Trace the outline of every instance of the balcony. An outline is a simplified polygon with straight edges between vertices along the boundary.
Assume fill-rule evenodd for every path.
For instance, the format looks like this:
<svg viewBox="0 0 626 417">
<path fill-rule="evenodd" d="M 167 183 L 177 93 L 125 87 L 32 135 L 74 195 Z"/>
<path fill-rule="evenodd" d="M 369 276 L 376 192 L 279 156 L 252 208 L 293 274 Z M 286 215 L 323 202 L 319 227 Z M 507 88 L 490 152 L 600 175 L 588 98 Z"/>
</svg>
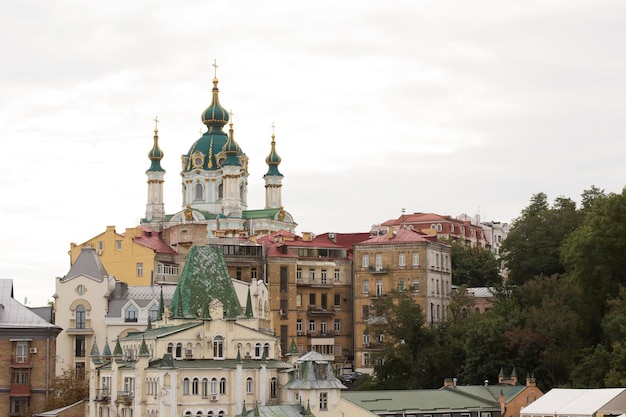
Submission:
<svg viewBox="0 0 626 417">
<path fill-rule="evenodd" d="M 25 384 L 11 383 L 10 388 L 10 394 L 8 394 L 12 397 L 29 397 L 31 393 L 31 388 L 30 384 Z"/>
<path fill-rule="evenodd" d="M 307 312 L 308 316 L 321 317 L 331 317 L 335 315 L 335 313 L 334 309 L 330 310 L 324 308 L 320 306 L 313 305 L 309 305 Z"/>
<path fill-rule="evenodd" d="M 127 404 L 132 404 L 132 402 L 134 398 L 134 392 L 132 391 L 118 391 L 117 394 L 117 398 L 116 402 L 118 403 Z"/>
<path fill-rule="evenodd" d="M 389 271 L 382 266 L 376 266 L 374 267 L 369 267 L 368 270 L 371 274 L 385 274 Z"/>
<path fill-rule="evenodd" d="M 32 360 L 30 355 L 12 355 L 11 360 L 11 367 L 16 368 L 28 368 L 32 367 Z"/>
<path fill-rule="evenodd" d="M 95 401 L 102 402 L 106 402 L 110 401 L 110 390 L 108 389 L 97 389 L 96 392 Z"/>
<path fill-rule="evenodd" d="M 329 330 L 325 331 L 308 331 L 306 335 L 310 338 L 319 338 L 317 337 L 323 338 L 327 338 L 332 337 L 339 336 L 339 332 L 336 332 L 332 330 Z"/>
</svg>

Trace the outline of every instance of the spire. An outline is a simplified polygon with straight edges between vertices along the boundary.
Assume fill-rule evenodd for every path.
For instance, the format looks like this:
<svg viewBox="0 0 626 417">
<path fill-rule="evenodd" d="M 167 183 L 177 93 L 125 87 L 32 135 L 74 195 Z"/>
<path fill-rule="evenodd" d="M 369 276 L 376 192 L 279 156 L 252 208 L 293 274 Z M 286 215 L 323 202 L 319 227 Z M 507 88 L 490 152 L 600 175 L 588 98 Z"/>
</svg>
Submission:
<svg viewBox="0 0 626 417">
<path fill-rule="evenodd" d="M 298 356 L 299 354 L 295 340 L 293 336 L 290 344 L 289 350 L 287 354 L 289 356 Z"/>
<path fill-rule="evenodd" d="M 227 122 L 228 124 L 229 116 L 228 112 L 219 104 L 219 94 L 217 72 L 218 67 L 215 60 L 213 64 L 214 69 L 214 73 L 212 95 L 212 103 L 201 115 L 202 122 L 207 126 L 221 129 Z"/>
<path fill-rule="evenodd" d="M 227 140 L 222 149 L 222 150 L 226 155 L 226 159 L 223 164 L 224 166 L 228 165 L 235 166 L 240 166 L 241 164 L 237 156 L 240 151 L 240 147 L 239 146 L 234 139 L 233 121 L 231 121 L 229 125 L 230 126 L 229 133 Z"/>
<path fill-rule="evenodd" d="M 268 172 L 264 175 L 269 176 L 284 176 L 278 171 L 278 166 L 281 162 L 281 157 L 276 153 L 275 142 L 274 125 L 272 122 L 272 133 L 271 150 L 269 154 L 266 158 L 266 162 L 269 167 Z"/>
<path fill-rule="evenodd" d="M 119 337 L 116 340 L 116 342 L 113 353 L 113 356 L 118 357 L 122 357 L 123 355 L 122 349 L 120 344 Z"/>
<path fill-rule="evenodd" d="M 141 343 L 139 352 L 138 356 L 143 357 L 141 356 L 146 357 L 150 356 L 149 349 L 148 351 L 147 345 L 145 341 L 145 337 L 142 337 L 142 343 Z"/>
<path fill-rule="evenodd" d="M 251 296 L 250 287 L 248 287 L 247 299 L 246 304 L 245 315 L 247 318 L 251 318 L 253 317 L 252 304 Z"/>
<path fill-rule="evenodd" d="M 163 319 L 164 311 L 164 303 L 163 288 L 161 285 L 160 290 L 159 308 L 158 313 L 158 320 L 162 320 Z"/>
<path fill-rule="evenodd" d="M 178 298 L 176 306 L 176 317 L 179 318 L 184 318 L 183 309 L 182 303 L 183 304 L 182 300 L 180 296 L 180 288 L 181 287 L 177 286 L 177 292 L 179 297 Z"/>
<path fill-rule="evenodd" d="M 151 161 L 151 165 L 148 171 L 164 171 L 160 164 L 160 162 L 163 158 L 164 155 L 158 145 L 158 117 L 155 117 L 154 122 L 155 122 L 154 135 L 154 143 L 152 148 L 148 154 L 148 156 Z"/>
<path fill-rule="evenodd" d="M 99 350 L 97 344 L 95 336 L 94 338 L 94 342 L 91 349 L 90 354 L 91 359 L 94 364 L 98 364 L 102 363 Z"/>
<path fill-rule="evenodd" d="M 103 350 L 103 356 L 107 358 L 111 357 L 111 351 L 108 342 L 108 337 L 106 337 L 105 342 L 105 344 Z"/>
<path fill-rule="evenodd" d="M 246 404 L 245 405 L 245 400 L 244 398 L 243 403 L 241 414 L 242 417 L 247 415 Z"/>
<path fill-rule="evenodd" d="M 237 363 L 241 363 L 242 361 L 240 350 L 239 346 L 237 350 L 237 355 L 236 359 Z"/>
<path fill-rule="evenodd" d="M 304 417 L 314 417 L 314 416 L 311 410 L 310 404 L 310 400 L 307 401 L 307 406 L 306 410 L 304 414 Z"/>
</svg>

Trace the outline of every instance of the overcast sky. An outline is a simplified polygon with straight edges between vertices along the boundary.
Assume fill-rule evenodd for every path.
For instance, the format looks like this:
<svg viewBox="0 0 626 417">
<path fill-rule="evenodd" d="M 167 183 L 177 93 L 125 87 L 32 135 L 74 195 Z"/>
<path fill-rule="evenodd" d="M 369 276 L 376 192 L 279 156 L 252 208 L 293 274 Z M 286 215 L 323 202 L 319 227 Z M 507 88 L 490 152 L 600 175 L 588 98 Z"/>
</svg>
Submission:
<svg viewBox="0 0 626 417">
<path fill-rule="evenodd" d="M 431 1 L 159 1 L 0 1 L 0 214 L 5 221 L 0 234 L 0 278 L 13 278 L 16 299 L 31 306 L 44 304 L 54 293 L 54 278 L 68 273 L 70 242 L 82 243 L 114 224 L 121 233 L 145 215 L 147 154 L 151 147 L 155 115 L 159 118 L 160 146 L 164 153 L 166 212 L 173 213 L 181 209 L 180 158 L 200 135 L 200 113 L 210 104 L 214 58 L 217 62 L 221 104 L 234 112 L 235 139 L 249 158 L 249 208 L 264 208 L 264 182 L 273 124 L 283 175 L 283 204 L 299 224 L 298 232 L 360 232 L 401 214 L 401 209 L 454 215 L 480 213 L 483 219 L 510 222 L 527 205 L 532 194 L 545 191 L 551 201 L 562 195 L 578 201 L 580 193 L 592 185 L 618 193 L 626 183 L 624 130 L 626 95 L 626 4 L 623 0 Z"/>
</svg>

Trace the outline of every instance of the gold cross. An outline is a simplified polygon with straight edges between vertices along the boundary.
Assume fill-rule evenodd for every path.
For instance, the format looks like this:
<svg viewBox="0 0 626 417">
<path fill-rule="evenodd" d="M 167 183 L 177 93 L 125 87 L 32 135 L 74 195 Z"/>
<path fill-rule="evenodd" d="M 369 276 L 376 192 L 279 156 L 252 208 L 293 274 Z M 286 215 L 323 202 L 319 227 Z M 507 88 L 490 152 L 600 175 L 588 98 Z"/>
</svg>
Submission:
<svg viewBox="0 0 626 417">
<path fill-rule="evenodd" d="M 275 126 L 273 121 L 271 126 L 272 128 L 272 135 L 274 135 L 274 132 Z"/>
<path fill-rule="evenodd" d="M 232 110 L 232 107 L 229 113 L 230 115 L 230 124 L 232 124 L 233 123 L 234 113 Z"/>
<path fill-rule="evenodd" d="M 217 71 L 218 65 L 216 63 L 216 59 L 214 59 L 214 63 L 212 65 L 214 68 L 214 78 L 217 78 Z"/>
<path fill-rule="evenodd" d="M 159 121 L 157 116 L 155 116 L 155 119 L 153 119 L 155 123 L 155 130 L 159 129 L 158 128 L 158 123 Z"/>
</svg>

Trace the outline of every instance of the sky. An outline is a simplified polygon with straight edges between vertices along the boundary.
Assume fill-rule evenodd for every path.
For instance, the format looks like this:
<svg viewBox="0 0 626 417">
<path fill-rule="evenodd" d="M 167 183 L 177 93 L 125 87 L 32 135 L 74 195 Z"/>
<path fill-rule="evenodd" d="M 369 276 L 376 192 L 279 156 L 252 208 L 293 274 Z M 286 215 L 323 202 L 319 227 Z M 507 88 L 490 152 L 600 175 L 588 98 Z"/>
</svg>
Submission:
<svg viewBox="0 0 626 417">
<path fill-rule="evenodd" d="M 68 273 L 70 242 L 82 243 L 114 224 L 118 233 L 135 226 L 146 211 L 148 157 L 153 141 L 154 118 L 158 116 L 159 144 L 164 154 L 166 212 L 181 210 L 180 158 L 200 136 L 202 111 L 210 104 L 215 59 L 222 105 L 233 112 L 235 139 L 249 158 L 249 208 L 263 208 L 265 163 L 274 129 L 283 178 L 282 202 L 298 224 L 297 232 L 364 232 L 376 224 L 401 216 L 401 211 L 480 215 L 483 220 L 511 222 L 538 192 L 545 192 L 551 202 L 560 195 L 578 201 L 581 193 L 594 185 L 608 192 L 619 192 L 626 183 L 624 134 L 626 98 L 626 2 L 619 0 L 568 0 L 486 1 L 446 0 L 368 1 L 207 1 L 111 0 L 104 2 L 24 0 L 0 2 L 0 213 L 4 221 L 0 233 L 0 278 L 14 279 L 14 298 L 31 306 L 44 305 L 54 294 L 55 278 Z"/>
</svg>

